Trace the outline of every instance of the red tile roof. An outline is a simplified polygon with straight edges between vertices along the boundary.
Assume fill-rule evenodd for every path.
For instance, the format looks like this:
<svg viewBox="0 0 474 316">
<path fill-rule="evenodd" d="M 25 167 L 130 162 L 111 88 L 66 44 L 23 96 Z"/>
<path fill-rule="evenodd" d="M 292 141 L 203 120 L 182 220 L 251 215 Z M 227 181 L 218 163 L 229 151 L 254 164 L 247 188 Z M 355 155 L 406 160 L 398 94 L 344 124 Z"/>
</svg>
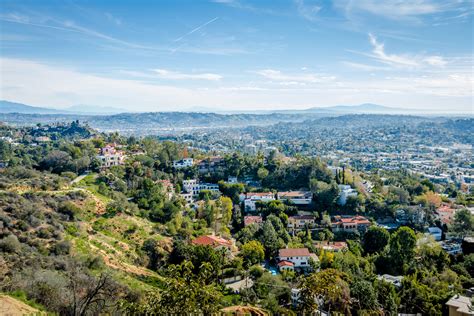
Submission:
<svg viewBox="0 0 474 316">
<path fill-rule="evenodd" d="M 262 217 L 260 216 L 245 216 L 244 219 L 244 226 L 247 226 L 254 223 L 262 223 L 263 221 Z"/>
<path fill-rule="evenodd" d="M 308 249 L 306 248 L 287 248 L 283 249 L 280 249 L 279 252 L 279 257 L 293 257 L 297 256 L 299 257 L 306 256 L 310 256 L 310 253 Z"/>
<path fill-rule="evenodd" d="M 200 236 L 193 240 L 191 244 L 198 245 L 208 245 L 214 248 L 217 247 L 221 246 L 228 247 L 228 248 L 232 246 L 232 242 L 223 238 L 217 236 L 211 235 L 203 235 L 205 236 Z"/>
<path fill-rule="evenodd" d="M 370 224 L 370 221 L 366 218 L 362 216 L 347 217 L 335 216 L 335 223 L 352 224 Z"/>
<path fill-rule="evenodd" d="M 289 266 L 294 266 L 293 262 L 282 260 L 284 261 L 280 261 L 278 264 L 278 267 Z"/>
</svg>

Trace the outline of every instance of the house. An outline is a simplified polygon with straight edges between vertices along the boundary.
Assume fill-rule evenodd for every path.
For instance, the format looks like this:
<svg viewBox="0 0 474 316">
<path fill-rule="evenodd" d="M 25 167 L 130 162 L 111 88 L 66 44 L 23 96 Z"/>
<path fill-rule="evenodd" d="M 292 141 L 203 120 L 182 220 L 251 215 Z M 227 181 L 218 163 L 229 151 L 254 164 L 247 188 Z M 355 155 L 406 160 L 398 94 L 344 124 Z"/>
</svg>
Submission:
<svg viewBox="0 0 474 316">
<path fill-rule="evenodd" d="M 307 205 L 311 204 L 312 200 L 312 192 L 308 191 L 288 191 L 286 192 L 279 192 L 278 191 L 277 196 L 279 200 L 287 201 L 293 204 L 298 205 Z"/>
<path fill-rule="evenodd" d="M 340 192 L 338 198 L 337 203 L 342 206 L 346 204 L 349 197 L 357 197 L 358 193 L 357 190 L 353 189 L 350 185 L 345 185 L 342 184 L 338 185 Z"/>
<path fill-rule="evenodd" d="M 310 259 L 315 261 L 319 261 L 318 257 L 314 254 L 310 253 L 307 248 L 286 248 L 284 249 L 280 249 L 279 252 L 278 259 L 281 264 L 281 267 L 279 263 L 279 268 L 285 270 L 303 269 L 307 269 L 311 267 L 310 264 Z"/>
<path fill-rule="evenodd" d="M 297 230 L 302 229 L 303 229 L 308 226 L 309 227 L 314 227 L 316 219 L 316 217 L 312 215 L 297 215 L 295 216 L 290 216 L 288 219 L 288 229 L 292 230 L 293 229 Z"/>
<path fill-rule="evenodd" d="M 470 297 L 462 296 L 458 294 L 457 294 L 451 298 L 446 304 L 448 308 L 448 315 L 451 316 L 461 316 L 474 315 L 474 308 L 472 305 L 471 299 Z"/>
<path fill-rule="evenodd" d="M 435 240 L 436 241 L 440 241 L 442 238 L 443 230 L 438 227 L 429 227 L 428 230 L 427 234 L 433 236 L 433 237 Z"/>
<path fill-rule="evenodd" d="M 180 160 L 173 161 L 173 166 L 175 169 L 179 169 L 183 168 L 192 167 L 194 163 L 194 162 L 193 158 L 184 158 Z"/>
<path fill-rule="evenodd" d="M 219 185 L 217 184 L 206 183 L 202 183 L 195 179 L 191 179 L 193 180 L 183 180 L 183 189 L 186 193 L 190 193 L 194 196 L 192 197 L 197 197 L 201 191 L 206 190 L 214 192 L 220 192 L 219 189 Z"/>
<path fill-rule="evenodd" d="M 260 225 L 262 222 L 263 224 L 263 218 L 260 216 L 244 216 L 244 225 L 245 227 L 255 223 L 255 224 Z"/>
<path fill-rule="evenodd" d="M 225 248 L 229 250 L 233 250 L 233 244 L 231 240 L 229 240 L 213 235 L 204 235 L 198 237 L 193 240 L 192 239 L 192 244 L 195 245 L 209 246 L 215 249 L 221 248 Z"/>
<path fill-rule="evenodd" d="M 225 169 L 226 165 L 224 157 L 216 156 L 214 157 L 209 157 L 200 161 L 198 164 L 198 168 L 199 172 L 203 174 L 206 173 L 215 173 L 219 171 L 223 171 Z"/>
<path fill-rule="evenodd" d="M 463 253 L 462 247 L 461 246 L 461 242 L 454 240 L 446 240 L 439 243 L 444 251 L 451 255 L 455 255 Z"/>
<path fill-rule="evenodd" d="M 315 242 L 315 247 L 326 251 L 335 252 L 340 252 L 348 249 L 347 243 L 345 242 L 333 242 L 325 241 Z"/>
<path fill-rule="evenodd" d="M 395 276 L 387 274 L 382 274 L 384 275 L 378 275 L 377 278 L 378 280 L 382 280 L 389 283 L 393 284 L 395 287 L 400 288 L 402 285 L 403 276 Z"/>
<path fill-rule="evenodd" d="M 228 178 L 227 183 L 232 184 L 237 184 L 238 182 L 238 178 L 235 176 L 228 176 Z"/>
<path fill-rule="evenodd" d="M 114 144 L 107 144 L 106 146 L 100 149 L 100 152 L 98 156 L 96 156 L 97 158 L 101 163 L 102 168 L 108 168 L 114 166 L 123 165 L 125 160 L 125 156 L 123 152 L 116 149 L 116 145 Z"/>
<path fill-rule="evenodd" d="M 167 194 L 168 199 L 171 199 L 173 196 L 175 190 L 173 184 L 168 180 L 157 180 L 156 182 L 158 185 L 158 183 L 162 185 L 163 187 L 163 188 Z"/>
<path fill-rule="evenodd" d="M 457 209 L 452 208 L 449 204 L 443 203 L 436 211 L 436 216 L 441 222 L 442 223 L 447 225 L 452 224 L 456 210 Z"/>
<path fill-rule="evenodd" d="M 256 203 L 259 202 L 268 202 L 274 200 L 275 200 L 274 194 L 271 192 L 252 192 L 248 193 L 239 195 L 239 199 L 243 201 L 244 205 L 245 212 L 255 212 L 256 210 Z"/>
<path fill-rule="evenodd" d="M 407 223 L 418 224 L 424 224 L 426 219 L 426 211 L 421 208 L 417 206 L 407 206 L 406 209 L 400 209 L 396 211 L 396 222 L 402 225 L 409 224 Z"/>
<path fill-rule="evenodd" d="M 181 192 L 183 193 L 180 193 L 180 195 L 186 202 L 187 203 L 192 203 L 194 202 L 194 198 L 192 193 L 185 192 Z"/>
<path fill-rule="evenodd" d="M 335 232 L 343 231 L 344 232 L 351 232 L 351 233 L 359 231 L 364 233 L 372 223 L 366 218 L 362 216 L 355 216 L 351 217 L 343 216 L 335 216 L 332 225 L 332 230 Z"/>
<path fill-rule="evenodd" d="M 294 269 L 294 263 L 290 261 L 281 261 L 278 263 L 278 267 L 280 271 L 285 271 L 285 270 L 289 271 L 293 271 Z"/>
</svg>

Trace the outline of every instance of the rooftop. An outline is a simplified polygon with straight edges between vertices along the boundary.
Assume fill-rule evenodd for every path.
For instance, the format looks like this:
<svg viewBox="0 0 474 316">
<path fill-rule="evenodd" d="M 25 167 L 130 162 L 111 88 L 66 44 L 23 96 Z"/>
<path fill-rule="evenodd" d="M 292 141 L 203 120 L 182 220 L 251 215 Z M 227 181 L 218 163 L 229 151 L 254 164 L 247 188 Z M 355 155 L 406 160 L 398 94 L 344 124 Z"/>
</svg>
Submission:
<svg viewBox="0 0 474 316">
<path fill-rule="evenodd" d="M 191 244 L 198 245 L 208 245 L 212 247 L 223 246 L 228 247 L 232 246 L 232 242 L 223 238 L 217 236 L 211 235 L 203 235 L 205 236 L 200 236 L 193 240 Z"/>
<path fill-rule="evenodd" d="M 279 252 L 279 257 L 299 257 L 310 256 L 310 253 L 308 249 L 306 248 L 286 248 L 284 249 L 280 249 Z"/>
<path fill-rule="evenodd" d="M 456 295 L 450 299 L 446 304 L 448 306 L 456 308 L 456 312 L 464 314 L 473 315 L 474 313 L 473 306 L 472 308 L 471 298 L 464 296 L 458 295 Z"/>
</svg>

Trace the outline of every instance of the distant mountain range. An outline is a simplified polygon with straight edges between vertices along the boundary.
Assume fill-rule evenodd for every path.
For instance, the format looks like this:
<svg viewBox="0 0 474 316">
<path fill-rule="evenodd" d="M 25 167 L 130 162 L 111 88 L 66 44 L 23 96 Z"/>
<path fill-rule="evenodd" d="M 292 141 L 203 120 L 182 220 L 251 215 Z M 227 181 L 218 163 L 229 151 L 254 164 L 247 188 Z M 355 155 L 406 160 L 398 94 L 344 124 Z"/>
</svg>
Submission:
<svg viewBox="0 0 474 316">
<path fill-rule="evenodd" d="M 320 114 L 338 115 L 343 114 L 400 114 L 407 113 L 412 114 L 420 111 L 403 108 L 388 107 L 381 105 L 368 103 L 357 105 L 341 105 L 325 107 L 315 107 L 299 110 L 268 110 L 246 111 L 228 111 L 202 107 L 191 107 L 182 112 L 207 113 L 232 114 L 269 114 L 273 113 L 284 114 L 305 114 L 309 113 Z M 2 100 L 0 103 L 0 113 L 42 114 L 70 114 L 93 115 L 107 115 L 131 112 L 124 109 L 112 107 L 106 107 L 90 105 L 77 105 L 71 106 L 65 109 L 59 109 L 33 106 L 29 105 Z"/>
<path fill-rule="evenodd" d="M 90 105 L 74 105 L 69 107 L 65 109 L 61 109 L 41 107 L 33 106 L 20 103 L 13 102 L 2 100 L 0 100 L 0 113 L 10 113 L 33 114 L 70 114 L 93 115 L 105 115 L 122 113 L 127 112 L 127 110 L 111 107 L 106 107 Z"/>
</svg>

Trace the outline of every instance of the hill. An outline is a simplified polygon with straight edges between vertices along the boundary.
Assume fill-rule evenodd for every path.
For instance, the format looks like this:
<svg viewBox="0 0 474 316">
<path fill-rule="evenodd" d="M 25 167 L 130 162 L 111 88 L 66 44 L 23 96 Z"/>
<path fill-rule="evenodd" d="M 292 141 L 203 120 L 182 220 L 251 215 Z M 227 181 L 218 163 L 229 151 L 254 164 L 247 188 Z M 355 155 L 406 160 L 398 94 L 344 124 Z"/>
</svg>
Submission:
<svg viewBox="0 0 474 316">
<path fill-rule="evenodd" d="M 0 100 L 0 113 L 12 113 L 35 114 L 52 114 L 65 113 L 65 111 L 57 110 L 48 108 L 31 106 L 20 103 L 10 102 L 11 101 Z"/>
</svg>

